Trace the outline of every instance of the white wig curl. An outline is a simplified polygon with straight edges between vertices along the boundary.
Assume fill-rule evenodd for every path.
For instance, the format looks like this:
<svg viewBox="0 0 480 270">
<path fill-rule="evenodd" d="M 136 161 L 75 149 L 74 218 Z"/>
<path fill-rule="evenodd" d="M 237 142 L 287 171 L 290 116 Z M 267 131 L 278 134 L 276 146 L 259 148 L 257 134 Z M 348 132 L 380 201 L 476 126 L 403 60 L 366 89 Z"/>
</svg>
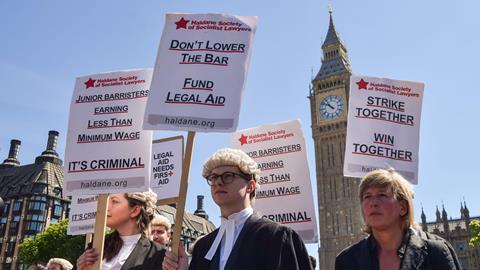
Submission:
<svg viewBox="0 0 480 270">
<path fill-rule="evenodd" d="M 256 188 L 260 187 L 258 183 L 260 179 L 260 170 L 257 163 L 249 156 L 243 151 L 238 149 L 224 148 L 217 151 L 204 163 L 202 175 L 204 177 L 210 175 L 213 169 L 223 166 L 234 166 L 238 167 L 241 172 L 248 175 L 251 175 L 253 180 L 255 180 L 256 184 Z"/>
</svg>

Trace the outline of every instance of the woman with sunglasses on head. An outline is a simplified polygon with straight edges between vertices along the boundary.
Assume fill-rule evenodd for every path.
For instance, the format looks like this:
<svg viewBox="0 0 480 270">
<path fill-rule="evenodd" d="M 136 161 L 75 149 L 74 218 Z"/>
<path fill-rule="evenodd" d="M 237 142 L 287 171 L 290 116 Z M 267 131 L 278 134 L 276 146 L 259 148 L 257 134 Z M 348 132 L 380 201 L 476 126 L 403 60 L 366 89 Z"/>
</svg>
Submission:
<svg viewBox="0 0 480 270">
<path fill-rule="evenodd" d="M 409 269 L 428 270 L 460 270 L 459 261 L 453 249 L 449 243 L 440 237 L 422 231 L 414 221 L 412 185 L 398 173 L 392 169 L 388 170 L 377 170 L 369 173 L 360 181 L 359 194 L 363 217 L 366 225 L 365 232 L 369 233 L 369 237 L 347 248 L 336 257 L 335 270 L 359 269 L 370 270 L 405 270 Z"/>
<path fill-rule="evenodd" d="M 146 192 L 136 192 L 111 194 L 108 199 L 107 216 L 107 227 L 115 230 L 105 238 L 104 252 L 102 260 L 102 270 L 135 269 L 158 269 L 162 262 L 165 251 L 161 245 L 149 240 L 149 225 L 154 216 L 156 205 L 156 194 L 150 191 Z M 80 270 L 87 269 L 98 260 L 98 253 L 93 249 L 87 249 L 77 260 L 76 269 Z"/>
</svg>

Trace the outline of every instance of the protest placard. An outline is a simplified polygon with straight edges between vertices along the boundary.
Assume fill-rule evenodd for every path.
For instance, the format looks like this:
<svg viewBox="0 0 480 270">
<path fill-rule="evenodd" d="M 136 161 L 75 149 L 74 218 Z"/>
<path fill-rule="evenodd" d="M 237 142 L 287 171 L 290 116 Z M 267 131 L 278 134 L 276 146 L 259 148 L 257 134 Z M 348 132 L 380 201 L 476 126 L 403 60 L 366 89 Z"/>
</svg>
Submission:
<svg viewBox="0 0 480 270">
<path fill-rule="evenodd" d="M 94 228 L 96 215 L 97 203 L 98 195 L 87 195 L 77 196 L 73 195 L 71 201 L 69 213 L 69 222 L 67 232 L 68 235 L 78 235 L 92 233 L 94 232 Z"/>
<path fill-rule="evenodd" d="M 241 130 L 232 134 L 231 139 L 233 147 L 244 151 L 257 162 L 261 172 L 259 184 L 261 188 L 256 190 L 254 209 L 273 221 L 286 225 L 297 231 L 306 243 L 318 243 L 317 226 L 308 164 L 307 160 L 305 142 L 301 127 L 300 121 L 295 120 L 282 123 L 267 125 L 249 129 Z"/>
<path fill-rule="evenodd" d="M 142 129 L 143 116 L 150 85 L 152 72 L 151 68 L 138 70 L 121 71 L 84 76 L 77 78 L 70 108 L 70 114 L 65 155 L 64 178 L 67 194 L 83 195 L 104 194 L 122 192 L 145 191 L 148 187 L 150 168 L 150 146 L 153 132 Z"/>
<path fill-rule="evenodd" d="M 150 183 L 150 187 L 157 195 L 157 199 L 160 201 L 164 201 L 178 197 L 182 171 L 183 149 L 183 136 L 177 136 L 153 141 L 152 146 L 152 171 Z"/>
<path fill-rule="evenodd" d="M 344 175 L 354 177 L 362 177 L 372 170 L 393 168 L 414 184 L 418 183 L 419 141 L 419 131 L 424 84 L 421 83 L 363 76 L 351 76 L 347 133 L 345 152 Z"/>
<path fill-rule="evenodd" d="M 166 14 L 164 30 L 161 39 L 154 71 L 151 90 L 145 115 L 144 128 L 159 130 L 176 130 L 210 132 L 230 132 L 236 130 L 242 97 L 256 24 L 257 17 L 235 16 L 223 14 Z"/>
<path fill-rule="evenodd" d="M 179 190 L 181 178 L 183 153 L 183 136 L 177 136 L 153 141 L 152 146 L 152 168 L 151 178 L 149 182 L 151 190 L 156 193 L 159 204 L 174 203 L 179 194 Z M 81 234 L 94 233 L 95 221 L 98 195 L 85 195 L 79 196 L 73 195 L 70 207 L 68 233 L 70 235 L 77 235 Z"/>
</svg>

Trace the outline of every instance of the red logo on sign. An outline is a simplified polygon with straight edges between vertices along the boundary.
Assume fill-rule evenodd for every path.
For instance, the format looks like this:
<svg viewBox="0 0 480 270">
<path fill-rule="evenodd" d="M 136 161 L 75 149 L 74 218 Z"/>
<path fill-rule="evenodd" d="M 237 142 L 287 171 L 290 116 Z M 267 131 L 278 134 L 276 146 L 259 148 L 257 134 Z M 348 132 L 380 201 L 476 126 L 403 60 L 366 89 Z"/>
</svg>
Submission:
<svg viewBox="0 0 480 270">
<path fill-rule="evenodd" d="M 189 22 L 191 21 L 187 20 L 186 20 L 182 17 L 179 21 L 175 22 L 176 26 L 176 29 L 180 29 L 181 28 L 186 29 L 188 21 Z"/>
<path fill-rule="evenodd" d="M 241 144 L 242 147 L 244 144 L 247 144 L 247 136 L 246 136 L 242 134 L 241 133 L 241 137 L 238 139 Z"/>
<path fill-rule="evenodd" d="M 358 90 L 365 89 L 366 91 L 368 84 L 368 82 L 364 81 L 363 78 L 359 81 L 355 83 L 358 85 Z"/>
<path fill-rule="evenodd" d="M 85 82 L 84 83 L 86 87 L 86 89 L 91 88 L 89 87 L 94 87 L 94 84 L 96 80 L 94 80 L 91 78 L 89 78 L 89 80 Z"/>
</svg>

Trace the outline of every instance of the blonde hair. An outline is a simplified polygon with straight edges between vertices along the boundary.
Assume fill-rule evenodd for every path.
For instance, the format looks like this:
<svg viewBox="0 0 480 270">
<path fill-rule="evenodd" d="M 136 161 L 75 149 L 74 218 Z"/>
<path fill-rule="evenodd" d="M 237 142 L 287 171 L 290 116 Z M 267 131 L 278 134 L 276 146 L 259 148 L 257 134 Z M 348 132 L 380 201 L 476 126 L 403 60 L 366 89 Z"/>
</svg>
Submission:
<svg viewBox="0 0 480 270">
<path fill-rule="evenodd" d="M 412 185 L 400 174 L 393 169 L 379 169 L 369 173 L 365 176 L 362 179 L 359 186 L 359 198 L 362 203 L 363 201 L 363 195 L 367 189 L 372 187 L 381 188 L 390 188 L 394 196 L 397 201 L 404 201 L 407 205 L 407 213 L 401 217 L 402 221 L 402 229 L 405 230 L 412 226 L 416 228 L 419 226 L 415 223 L 413 201 L 414 194 Z M 372 227 L 365 225 L 364 232 L 371 234 L 372 232 Z"/>
<path fill-rule="evenodd" d="M 155 214 L 155 215 L 152 221 L 151 222 L 151 226 L 161 226 L 165 227 L 167 231 L 170 230 L 171 226 L 171 224 L 169 220 L 165 217 L 161 215 Z"/>
</svg>

